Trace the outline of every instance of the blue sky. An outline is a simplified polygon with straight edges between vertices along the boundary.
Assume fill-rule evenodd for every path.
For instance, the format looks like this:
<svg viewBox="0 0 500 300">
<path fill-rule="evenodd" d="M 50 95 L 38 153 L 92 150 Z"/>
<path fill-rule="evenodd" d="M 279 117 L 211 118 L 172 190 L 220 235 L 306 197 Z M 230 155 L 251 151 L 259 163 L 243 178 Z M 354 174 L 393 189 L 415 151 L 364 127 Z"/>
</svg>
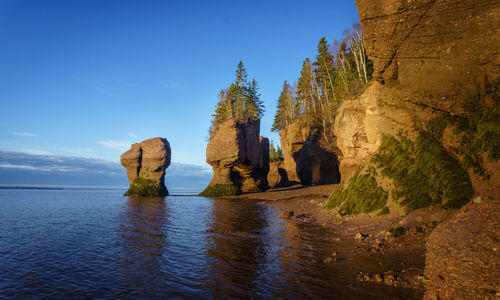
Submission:
<svg viewBox="0 0 500 300">
<path fill-rule="evenodd" d="M 355 1 L 133 1 L 0 0 L 0 151 L 18 152 L 44 156 L 74 156 L 118 162 L 120 154 L 134 142 L 157 136 L 166 137 L 172 146 L 172 162 L 208 167 L 205 162 L 206 138 L 218 92 L 234 80 L 234 71 L 239 60 L 244 62 L 250 77 L 255 77 L 259 84 L 266 111 L 261 127 L 261 134 L 279 142 L 278 135 L 270 132 L 277 98 L 284 80 L 292 82 L 298 77 L 303 59 L 314 56 L 318 40 L 324 35 L 330 41 L 335 38 L 340 39 L 343 30 L 358 20 Z"/>
</svg>

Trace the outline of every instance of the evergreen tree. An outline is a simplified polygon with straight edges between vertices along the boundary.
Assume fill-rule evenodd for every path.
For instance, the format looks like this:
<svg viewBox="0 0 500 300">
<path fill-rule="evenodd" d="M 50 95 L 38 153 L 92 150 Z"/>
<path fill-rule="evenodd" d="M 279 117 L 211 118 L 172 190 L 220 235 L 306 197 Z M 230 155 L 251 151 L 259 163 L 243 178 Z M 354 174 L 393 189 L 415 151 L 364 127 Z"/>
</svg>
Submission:
<svg viewBox="0 0 500 300">
<path fill-rule="evenodd" d="M 296 99 L 298 104 L 300 108 L 300 112 L 302 115 L 302 119 L 307 123 L 312 123 L 318 116 L 316 106 L 317 93 L 316 84 L 313 71 L 312 66 L 308 58 L 306 58 L 303 63 L 303 66 L 301 72 L 301 76 L 298 80 L 297 85 L 297 95 Z"/>
<path fill-rule="evenodd" d="M 219 100 L 215 108 L 215 112 L 209 132 L 210 132 L 210 137 L 216 131 L 221 123 L 232 118 L 239 122 L 255 121 L 260 119 L 264 112 L 264 106 L 259 94 L 257 81 L 254 79 L 249 83 L 247 79 L 247 73 L 243 63 L 240 61 L 235 72 L 236 79 L 227 89 L 223 90 L 219 93 Z"/>
<path fill-rule="evenodd" d="M 244 108 L 247 101 L 247 84 L 248 86 L 247 78 L 247 74 L 246 70 L 242 61 L 240 61 L 237 66 L 235 73 L 236 77 L 235 82 L 231 85 L 232 89 L 232 93 L 234 109 L 234 118 L 238 120 L 242 120 L 244 118 L 243 113 L 244 115 Z"/>
<path fill-rule="evenodd" d="M 280 131 L 284 129 L 296 120 L 308 125 L 320 129 L 327 143 L 333 145 L 335 137 L 331 135 L 337 109 L 342 101 L 354 95 L 367 83 L 371 80 L 373 69 L 373 64 L 367 57 L 364 46 L 361 28 L 359 24 L 353 24 L 352 29 L 345 30 L 343 41 L 334 41 L 331 46 L 323 36 L 319 41 L 317 47 L 317 54 L 313 63 L 307 57 L 303 62 L 299 78 L 295 86 L 295 93 L 291 93 L 291 87 L 285 82 L 277 104 L 277 109 L 273 124 L 272 131 Z"/>
<path fill-rule="evenodd" d="M 270 144 L 270 148 L 269 155 L 270 155 L 269 160 L 270 162 L 274 162 L 283 160 L 283 153 L 281 147 L 278 146 L 275 148 L 272 140 Z"/>
<path fill-rule="evenodd" d="M 323 36 L 318 43 L 316 60 L 313 64 L 315 67 L 314 71 L 318 85 L 320 89 L 321 95 L 320 101 L 327 104 L 335 100 L 334 85 L 335 66 L 334 57 L 330 52 L 326 39 Z"/>
<path fill-rule="evenodd" d="M 244 120 L 257 120 L 263 115 L 264 111 L 264 107 L 263 103 L 260 99 L 260 95 L 258 92 L 258 85 L 256 80 L 252 78 L 252 81 L 248 85 L 247 90 L 247 94 L 244 105 L 244 110 L 245 112 L 243 116 Z"/>
<path fill-rule="evenodd" d="M 278 99 L 277 106 L 277 111 L 274 120 L 273 125 L 271 130 L 274 132 L 278 132 L 285 128 L 293 121 L 296 116 L 296 104 L 292 94 L 292 89 L 290 85 L 285 81 L 283 85 L 283 88 Z"/>
</svg>

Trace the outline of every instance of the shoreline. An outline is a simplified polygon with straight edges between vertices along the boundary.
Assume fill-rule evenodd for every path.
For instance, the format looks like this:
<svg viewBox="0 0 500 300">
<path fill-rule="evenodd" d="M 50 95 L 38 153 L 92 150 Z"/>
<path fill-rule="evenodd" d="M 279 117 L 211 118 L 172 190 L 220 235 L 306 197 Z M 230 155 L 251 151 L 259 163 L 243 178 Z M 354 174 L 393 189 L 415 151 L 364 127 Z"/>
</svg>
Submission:
<svg viewBox="0 0 500 300">
<path fill-rule="evenodd" d="M 424 275 L 426 247 L 426 243 L 430 234 L 437 225 L 451 216 L 456 211 L 430 207 L 416 210 L 405 216 L 365 214 L 346 216 L 341 216 L 336 213 L 336 209 L 329 210 L 323 208 L 331 194 L 339 184 L 330 185 L 306 186 L 294 186 L 269 190 L 265 192 L 241 195 L 230 198 L 239 199 L 254 199 L 274 208 L 281 218 L 291 222 L 303 222 L 331 229 L 338 235 L 337 242 L 351 242 L 352 248 L 345 252 L 349 259 L 354 261 L 368 259 L 378 261 L 379 267 L 359 273 L 356 277 L 356 281 L 377 284 L 380 288 L 393 286 L 411 289 L 422 295 L 425 291 L 425 284 L 428 280 Z M 401 227 L 403 231 L 392 236 L 388 230 Z M 322 263 L 335 263 L 335 258 L 325 258 Z"/>
</svg>

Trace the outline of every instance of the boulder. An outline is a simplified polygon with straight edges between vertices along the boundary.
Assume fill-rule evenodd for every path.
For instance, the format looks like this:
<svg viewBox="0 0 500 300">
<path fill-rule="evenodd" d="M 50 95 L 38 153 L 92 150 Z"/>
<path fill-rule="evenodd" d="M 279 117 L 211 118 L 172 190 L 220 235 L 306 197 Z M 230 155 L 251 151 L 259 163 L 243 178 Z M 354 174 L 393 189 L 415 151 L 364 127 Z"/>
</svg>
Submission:
<svg viewBox="0 0 500 300">
<path fill-rule="evenodd" d="M 255 192 L 262 191 L 267 188 L 267 174 L 269 170 L 269 142 L 267 138 L 260 137 L 260 121 L 250 121 L 246 123 L 241 123 L 237 122 L 233 119 L 229 119 L 221 124 L 215 133 L 211 138 L 207 146 L 206 157 L 207 163 L 212 166 L 214 173 L 213 178 L 205 190 L 201 195 L 208 196 L 224 196 L 242 193 Z"/>
<path fill-rule="evenodd" d="M 283 167 L 286 171 L 288 179 L 291 183 L 299 183 L 304 185 L 317 184 L 328 184 L 340 182 L 340 175 L 338 169 L 338 161 L 337 156 L 331 146 L 325 140 L 319 129 L 301 125 L 299 122 L 294 122 L 280 132 L 280 141 L 282 146 L 284 158 Z"/>
<path fill-rule="evenodd" d="M 129 181 L 130 187 L 125 194 L 127 196 L 131 195 L 144 196 L 164 196 L 168 195 L 168 191 L 165 185 L 164 179 L 165 175 L 165 171 L 171 163 L 171 151 L 169 143 L 165 138 L 156 137 L 142 142 L 133 144 L 129 150 L 121 155 L 121 164 L 126 168 Z"/>
</svg>

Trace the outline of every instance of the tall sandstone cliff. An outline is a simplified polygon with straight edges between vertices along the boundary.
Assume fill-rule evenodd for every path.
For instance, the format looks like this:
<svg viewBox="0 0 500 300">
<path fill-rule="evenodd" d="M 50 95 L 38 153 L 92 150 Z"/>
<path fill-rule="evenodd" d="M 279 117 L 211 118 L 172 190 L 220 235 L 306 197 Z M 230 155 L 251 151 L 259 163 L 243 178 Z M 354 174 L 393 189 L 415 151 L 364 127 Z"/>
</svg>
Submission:
<svg viewBox="0 0 500 300">
<path fill-rule="evenodd" d="M 378 186 L 389 192 L 390 203 L 396 207 L 406 203 L 400 192 L 410 189 L 388 166 L 398 163 L 397 147 L 408 146 L 407 152 L 414 158 L 398 164 L 408 173 L 419 164 L 418 157 L 426 152 L 431 153 L 437 161 L 430 160 L 427 166 L 437 174 L 429 174 L 437 184 L 427 182 L 429 191 L 414 191 L 421 194 L 436 193 L 420 203 L 413 203 L 411 209 L 436 203 L 440 197 L 445 205 L 448 200 L 447 191 L 457 187 L 467 190 L 469 181 L 475 193 L 493 196 L 500 193 L 499 133 L 499 121 L 500 29 L 500 2 L 480 0 L 356 0 L 367 52 L 374 63 L 374 81 L 356 98 L 343 103 L 335 121 L 335 133 L 340 154 L 340 168 L 345 190 L 349 185 L 346 179 L 365 175 L 374 177 Z M 456 166 L 463 180 L 453 178 L 438 166 L 446 157 L 448 165 Z M 437 154 L 444 156 L 436 159 Z"/>
<path fill-rule="evenodd" d="M 238 123 L 233 119 L 229 119 L 221 124 L 207 145 L 206 156 L 207 163 L 212 166 L 214 173 L 213 178 L 205 190 L 201 195 L 208 196 L 225 196 L 243 193 L 263 191 L 267 188 L 267 174 L 269 170 L 269 140 L 260 136 L 260 121 L 250 121 L 246 123 Z"/>
<path fill-rule="evenodd" d="M 426 274 L 429 278 L 425 299 L 471 299 L 498 296 L 498 280 L 493 278 L 498 267 L 493 266 L 500 244 L 495 236 L 499 220 L 490 217 L 497 216 L 500 191 L 500 46 L 500 1 L 485 0 L 356 0 L 367 52 L 374 63 L 374 81 L 356 98 L 345 102 L 339 110 L 335 123 L 335 133 L 340 151 L 340 167 L 343 183 L 330 198 L 329 207 L 338 207 L 340 213 L 375 212 L 385 207 L 390 208 L 391 214 L 404 214 L 414 209 L 430 205 L 441 205 L 446 208 L 464 207 L 454 217 L 436 228 L 427 244 Z M 469 201 L 477 195 L 483 198 L 476 203 Z M 491 276 L 480 273 L 488 271 Z"/>
</svg>

